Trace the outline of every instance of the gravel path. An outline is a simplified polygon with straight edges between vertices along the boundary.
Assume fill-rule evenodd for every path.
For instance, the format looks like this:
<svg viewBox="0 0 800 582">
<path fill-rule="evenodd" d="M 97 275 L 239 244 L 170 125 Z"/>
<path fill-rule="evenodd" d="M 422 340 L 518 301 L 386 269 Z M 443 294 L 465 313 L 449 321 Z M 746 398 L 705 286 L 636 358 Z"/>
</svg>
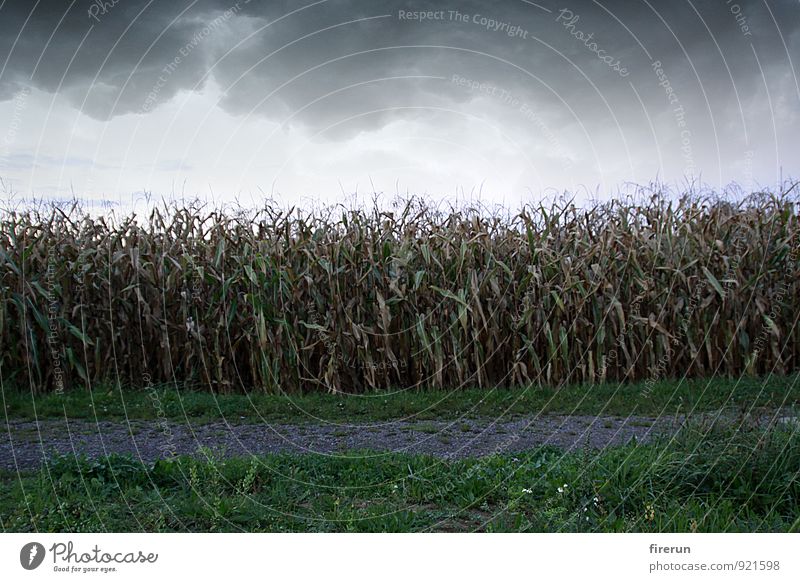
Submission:
<svg viewBox="0 0 800 582">
<path fill-rule="evenodd" d="M 347 451 L 363 450 L 428 454 L 446 458 L 475 457 L 501 452 L 517 452 L 548 443 L 566 450 L 577 448 L 597 449 L 626 443 L 635 437 L 640 443 L 649 440 L 656 434 L 676 434 L 684 421 L 679 417 L 614 417 L 546 415 L 505 420 L 399 421 L 352 425 L 310 424 L 229 424 L 223 421 L 200 424 L 185 424 L 163 421 L 132 421 L 129 425 L 123 422 L 74 420 L 9 421 L 0 435 L 0 468 L 25 470 L 39 467 L 43 458 L 56 454 L 82 454 L 95 458 L 114 453 L 129 454 L 149 462 L 175 454 L 197 454 L 200 447 L 206 447 L 223 456 L 242 456 L 278 452 L 308 453 L 333 455 Z"/>
</svg>

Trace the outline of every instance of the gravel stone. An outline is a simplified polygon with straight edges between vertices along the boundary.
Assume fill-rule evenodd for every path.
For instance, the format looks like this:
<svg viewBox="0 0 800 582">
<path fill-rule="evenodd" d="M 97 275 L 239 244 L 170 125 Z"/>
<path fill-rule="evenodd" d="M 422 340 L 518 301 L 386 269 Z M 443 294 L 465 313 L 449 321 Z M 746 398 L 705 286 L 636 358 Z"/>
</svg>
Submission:
<svg viewBox="0 0 800 582">
<path fill-rule="evenodd" d="M 223 457 L 259 455 L 280 452 L 332 455 L 355 451 L 416 453 L 448 458 L 480 457 L 496 453 L 513 453 L 549 444 L 567 451 L 578 448 L 597 449 L 624 444 L 635 438 L 637 442 L 646 442 L 658 434 L 676 434 L 683 420 L 679 417 L 612 417 L 541 415 L 502 420 L 488 419 L 468 419 L 425 421 L 402 420 L 363 424 L 274 424 L 230 423 L 223 421 L 195 424 L 160 421 L 133 421 L 129 422 L 73 420 L 8 421 L 0 439 L 0 468 L 8 470 L 30 470 L 40 466 L 43 459 L 56 455 L 85 455 L 92 459 L 114 454 L 128 454 L 149 463 L 176 454 L 202 454 L 201 446 Z"/>
</svg>

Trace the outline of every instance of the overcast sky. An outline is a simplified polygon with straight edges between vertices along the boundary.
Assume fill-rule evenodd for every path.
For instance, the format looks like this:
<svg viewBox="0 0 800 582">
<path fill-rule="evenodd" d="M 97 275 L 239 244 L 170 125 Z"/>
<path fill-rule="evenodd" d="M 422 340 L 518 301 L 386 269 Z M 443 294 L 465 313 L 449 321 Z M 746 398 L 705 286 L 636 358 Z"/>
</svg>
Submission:
<svg viewBox="0 0 800 582">
<path fill-rule="evenodd" d="M 157 197 L 183 194 L 251 204 L 270 194 L 283 204 L 340 201 L 344 193 L 403 192 L 463 200 L 473 198 L 515 206 L 556 190 L 597 191 L 605 199 L 627 182 L 677 182 L 695 177 L 716 188 L 737 181 L 744 189 L 776 185 L 781 175 L 800 177 L 800 87 L 795 67 L 800 65 L 800 2 L 796 0 L 611 1 L 393 2 L 371 0 L 271 1 L 18 1 L 0 0 L 0 178 L 21 197 L 70 195 L 125 202 L 145 190 Z"/>
</svg>

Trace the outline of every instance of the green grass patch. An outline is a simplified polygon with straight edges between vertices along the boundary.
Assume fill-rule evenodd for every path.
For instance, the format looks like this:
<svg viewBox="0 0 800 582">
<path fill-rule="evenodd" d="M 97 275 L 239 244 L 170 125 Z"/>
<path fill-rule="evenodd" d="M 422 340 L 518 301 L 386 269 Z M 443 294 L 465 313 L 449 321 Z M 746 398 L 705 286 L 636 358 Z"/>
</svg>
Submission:
<svg viewBox="0 0 800 582">
<path fill-rule="evenodd" d="M 35 396 L 23 390 L 5 389 L 2 395 L 6 413 L 10 418 L 23 419 L 62 417 L 92 419 L 154 419 L 160 417 L 182 421 L 188 419 L 201 421 L 225 419 L 229 421 L 314 422 L 320 419 L 332 422 L 363 422 L 407 418 L 419 421 L 479 416 L 497 418 L 507 415 L 525 415 L 541 413 L 601 415 L 653 415 L 713 411 L 727 407 L 745 409 L 800 405 L 800 375 L 783 377 L 694 380 L 677 381 L 666 380 L 653 383 L 585 385 L 566 386 L 559 389 L 544 387 L 481 389 L 376 392 L 357 395 L 340 395 L 313 393 L 302 395 L 275 395 L 256 392 L 248 394 L 217 394 L 162 386 L 149 390 L 100 387 L 91 391 L 74 389 L 61 394 L 49 393 Z"/>
<path fill-rule="evenodd" d="M 183 457 L 146 465 L 126 457 L 113 457 L 95 461 L 65 457 L 54 460 L 39 472 L 22 475 L 0 474 L 0 524 L 4 531 L 315 531 L 412 531 L 661 532 L 797 531 L 800 499 L 800 437 L 796 426 L 785 425 L 767 431 L 693 428 L 678 439 L 645 445 L 635 443 L 597 453 L 577 452 L 567 453 L 546 447 L 515 455 L 502 454 L 480 459 L 443 461 L 432 457 L 395 454 L 350 453 L 346 456 L 282 455 L 221 460 L 209 455 L 197 458 Z"/>
</svg>

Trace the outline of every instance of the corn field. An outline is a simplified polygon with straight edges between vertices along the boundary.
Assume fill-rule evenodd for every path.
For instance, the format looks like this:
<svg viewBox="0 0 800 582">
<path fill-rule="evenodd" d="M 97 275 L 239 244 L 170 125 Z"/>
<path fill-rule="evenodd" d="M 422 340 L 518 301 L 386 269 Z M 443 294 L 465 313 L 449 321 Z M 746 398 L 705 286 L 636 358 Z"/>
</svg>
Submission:
<svg viewBox="0 0 800 582">
<path fill-rule="evenodd" d="M 93 217 L 77 207 L 4 211 L 0 220 L 0 379 L 39 392 L 86 388 L 106 381 L 141 387 L 166 382 L 217 391 L 306 391 L 361 392 L 377 389 L 423 387 L 452 388 L 638 380 L 690 376 L 786 373 L 800 369 L 800 343 L 796 323 L 800 308 L 800 242 L 797 203 L 786 194 L 756 194 L 739 203 L 687 195 L 675 201 L 659 194 L 637 203 L 618 201 L 581 208 L 562 201 L 501 217 L 471 208 L 441 212 L 414 198 L 392 210 L 287 211 L 270 206 L 254 213 L 229 213 L 192 206 L 155 208 L 148 217 Z"/>
</svg>

